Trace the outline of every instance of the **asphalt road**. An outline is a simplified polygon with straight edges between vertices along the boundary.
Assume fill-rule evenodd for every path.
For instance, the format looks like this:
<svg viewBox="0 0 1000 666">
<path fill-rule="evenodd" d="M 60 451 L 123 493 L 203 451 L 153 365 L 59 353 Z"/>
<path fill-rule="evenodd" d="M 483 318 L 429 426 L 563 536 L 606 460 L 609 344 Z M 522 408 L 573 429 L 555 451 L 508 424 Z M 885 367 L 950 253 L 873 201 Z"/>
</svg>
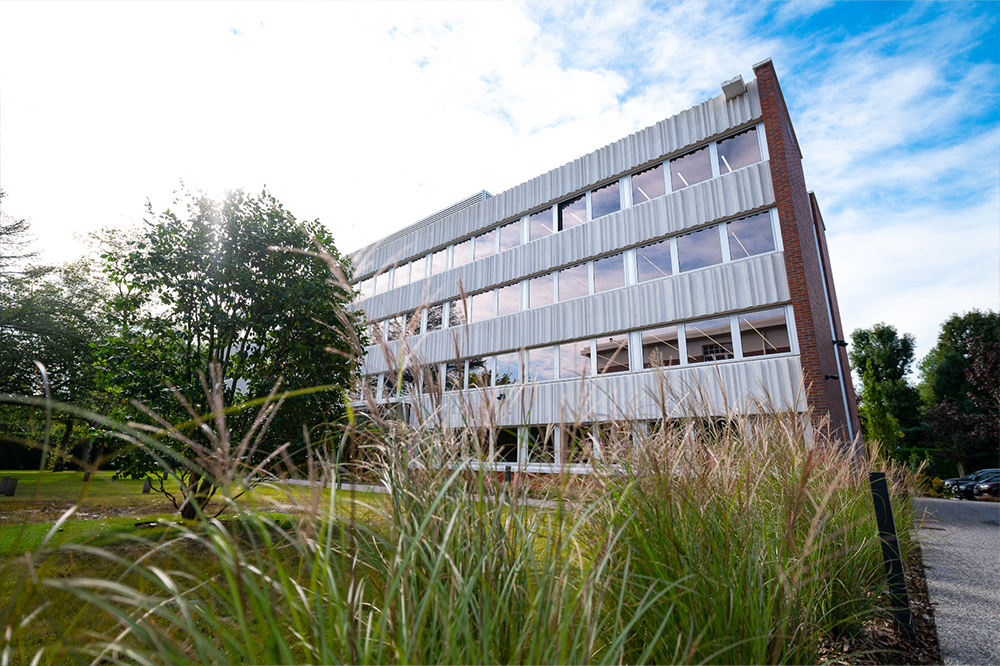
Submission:
<svg viewBox="0 0 1000 666">
<path fill-rule="evenodd" d="M 929 595 L 934 611 L 941 653 L 946 666 L 965 664 L 1000 664 L 1000 503 L 973 502 L 948 499 L 919 498 L 914 500 L 915 513 L 921 541 Z"/>
</svg>

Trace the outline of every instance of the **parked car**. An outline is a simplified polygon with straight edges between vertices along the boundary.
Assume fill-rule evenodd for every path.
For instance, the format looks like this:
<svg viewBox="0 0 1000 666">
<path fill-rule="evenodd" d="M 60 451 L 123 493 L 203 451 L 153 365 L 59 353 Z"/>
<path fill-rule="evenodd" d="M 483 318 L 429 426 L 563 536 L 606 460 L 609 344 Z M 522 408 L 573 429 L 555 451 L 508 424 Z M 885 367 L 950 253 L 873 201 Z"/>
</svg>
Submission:
<svg viewBox="0 0 1000 666">
<path fill-rule="evenodd" d="M 961 499 L 973 499 L 976 486 L 980 484 L 984 484 L 996 481 L 1000 481 L 1000 472 L 994 472 L 975 476 L 973 480 L 956 485 L 956 494 Z"/>
<path fill-rule="evenodd" d="M 959 485 L 971 482 L 978 483 L 982 481 L 982 477 L 995 473 L 1000 473 L 1000 468 L 989 468 L 979 470 L 970 475 L 964 477 L 945 479 L 943 483 L 945 494 L 958 495 L 957 489 Z"/>
<path fill-rule="evenodd" d="M 995 497 L 1000 497 L 1000 480 L 996 480 L 989 482 L 984 482 L 976 484 L 974 491 L 974 496 L 977 497 L 989 495 Z"/>
</svg>

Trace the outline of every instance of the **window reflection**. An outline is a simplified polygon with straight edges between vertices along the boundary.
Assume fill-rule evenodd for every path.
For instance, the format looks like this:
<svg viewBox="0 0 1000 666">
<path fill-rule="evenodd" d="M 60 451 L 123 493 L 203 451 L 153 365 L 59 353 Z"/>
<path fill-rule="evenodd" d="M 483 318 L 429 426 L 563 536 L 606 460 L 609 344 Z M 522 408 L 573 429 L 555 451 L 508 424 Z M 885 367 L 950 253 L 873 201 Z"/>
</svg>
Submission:
<svg viewBox="0 0 1000 666">
<path fill-rule="evenodd" d="M 615 336 L 611 336 L 597 339 L 597 374 L 603 374 L 619 372 L 625 372 L 629 370 L 628 339 L 628 334 L 620 334 Z"/>
<path fill-rule="evenodd" d="M 620 194 L 620 185 L 619 181 L 615 181 L 605 186 L 592 191 L 591 196 L 591 203 L 592 219 L 596 219 L 615 212 L 621 209 Z"/>
<path fill-rule="evenodd" d="M 500 354 L 495 357 L 496 366 L 495 371 L 495 384 L 498 386 L 516 384 L 520 382 L 520 356 L 518 352 L 508 352 L 510 353 Z"/>
<path fill-rule="evenodd" d="M 453 250 L 452 267 L 456 268 L 471 262 L 472 260 L 472 240 L 469 239 L 454 245 Z"/>
<path fill-rule="evenodd" d="M 493 357 L 482 357 L 469 359 L 468 364 L 468 388 L 487 388 L 492 385 L 493 363 Z"/>
<path fill-rule="evenodd" d="M 494 292 L 491 290 L 468 297 L 470 311 L 469 316 L 469 322 L 472 323 L 481 321 L 494 317 Z"/>
<path fill-rule="evenodd" d="M 399 316 L 388 319 L 387 334 L 387 340 L 392 341 L 401 340 L 405 326 L 405 316 L 401 315 Z"/>
<path fill-rule="evenodd" d="M 563 379 L 581 378 L 579 377 L 591 375 L 591 340 L 580 340 L 571 342 L 561 343 L 559 347 L 559 376 Z"/>
<path fill-rule="evenodd" d="M 678 247 L 678 258 L 680 271 L 688 271 L 717 264 L 722 262 L 721 246 L 718 227 L 713 226 L 700 231 L 678 237 L 677 241 Z"/>
<path fill-rule="evenodd" d="M 717 143 L 720 173 L 725 174 L 757 162 L 761 160 L 759 145 L 755 127 L 746 131 L 721 141 Z"/>
<path fill-rule="evenodd" d="M 426 270 L 427 262 L 426 257 L 422 257 L 411 262 L 410 281 L 412 283 L 424 278 L 427 277 Z"/>
<path fill-rule="evenodd" d="M 589 285 L 588 264 L 582 264 L 574 267 L 561 270 L 557 273 L 558 279 L 558 300 L 563 301 L 587 295 L 589 292 Z"/>
<path fill-rule="evenodd" d="M 692 364 L 706 362 L 712 362 L 734 358 L 731 329 L 729 317 L 723 317 L 703 321 L 688 323 L 685 327 L 685 332 L 687 344 L 688 362 Z"/>
<path fill-rule="evenodd" d="M 508 250 L 521 244 L 521 220 L 517 220 L 499 228 L 499 247 L 500 251 Z"/>
<path fill-rule="evenodd" d="M 529 239 L 534 240 L 551 234 L 555 231 L 553 219 L 552 209 L 550 208 L 538 212 L 530 216 L 528 221 L 529 225 Z"/>
<path fill-rule="evenodd" d="M 409 284 L 410 280 L 410 263 L 406 263 L 395 267 L 393 277 L 393 288 L 397 288 Z"/>
<path fill-rule="evenodd" d="M 391 282 L 389 273 L 378 273 L 373 278 L 375 286 L 374 293 L 377 295 L 386 292 L 390 287 Z"/>
<path fill-rule="evenodd" d="M 526 368 L 527 376 L 529 381 L 537 382 L 555 379 L 555 359 L 556 347 L 548 347 L 531 349 L 527 351 Z"/>
<path fill-rule="evenodd" d="M 668 240 L 637 248 L 638 276 L 638 281 L 642 282 L 668 276 L 671 274 L 672 259 L 671 258 L 670 241 Z"/>
<path fill-rule="evenodd" d="M 475 242 L 475 259 L 478 260 L 493 255 L 496 251 L 496 238 L 497 234 L 495 230 L 491 230 L 476 237 Z"/>
<path fill-rule="evenodd" d="M 430 306 L 427 310 L 427 317 L 426 332 L 441 330 L 443 326 L 443 303 Z"/>
<path fill-rule="evenodd" d="M 527 450 L 529 462 L 544 463 L 555 463 L 556 432 L 554 428 L 542 426 L 532 426 L 525 429 L 525 443 Z"/>
<path fill-rule="evenodd" d="M 573 199 L 559 204 L 558 208 L 559 226 L 560 229 L 567 229 L 586 222 L 586 199 L 585 195 L 581 195 Z"/>
<path fill-rule="evenodd" d="M 553 301 L 553 274 L 548 274 L 528 280 L 529 300 L 529 308 L 533 308 L 551 304 Z"/>
<path fill-rule="evenodd" d="M 521 290 L 519 282 L 497 289 L 498 298 L 497 305 L 497 316 L 501 316 L 520 311 L 520 292 Z"/>
<path fill-rule="evenodd" d="M 783 307 L 741 315 L 738 319 L 744 357 L 791 352 L 788 330 Z"/>
<path fill-rule="evenodd" d="M 643 362 L 643 368 L 647 369 L 651 368 L 678 365 L 680 361 L 680 352 L 678 344 L 678 331 L 676 326 L 667 326 L 641 332 Z"/>
<path fill-rule="evenodd" d="M 467 299 L 460 299 L 451 301 L 449 309 L 449 318 L 448 316 L 449 327 L 454 327 L 463 325 L 468 322 Z"/>
<path fill-rule="evenodd" d="M 661 164 L 631 176 L 633 198 L 633 204 L 636 205 L 656 198 L 662 196 L 666 193 L 663 165 Z"/>
<path fill-rule="evenodd" d="M 440 394 L 443 388 L 440 379 L 440 366 L 437 364 L 423 366 L 422 373 L 421 392 L 429 394 Z"/>
<path fill-rule="evenodd" d="M 697 183 L 710 179 L 712 175 L 712 171 L 708 146 L 671 161 L 670 167 L 672 190 L 676 191 Z"/>
<path fill-rule="evenodd" d="M 624 254 L 618 254 L 594 261 L 594 281 L 595 293 L 596 293 L 625 286 L 624 265 Z"/>
<path fill-rule="evenodd" d="M 429 275 L 435 275 L 444 272 L 447 267 L 447 260 L 446 249 L 443 249 L 436 252 L 432 255 L 430 270 Z"/>
<path fill-rule="evenodd" d="M 454 391 L 463 389 L 464 372 L 460 372 L 458 363 L 453 361 L 445 364 L 445 391 Z"/>
<path fill-rule="evenodd" d="M 770 216 L 767 211 L 750 217 L 727 223 L 727 231 L 731 258 L 735 260 L 767 252 L 773 251 L 775 246 Z"/>
</svg>

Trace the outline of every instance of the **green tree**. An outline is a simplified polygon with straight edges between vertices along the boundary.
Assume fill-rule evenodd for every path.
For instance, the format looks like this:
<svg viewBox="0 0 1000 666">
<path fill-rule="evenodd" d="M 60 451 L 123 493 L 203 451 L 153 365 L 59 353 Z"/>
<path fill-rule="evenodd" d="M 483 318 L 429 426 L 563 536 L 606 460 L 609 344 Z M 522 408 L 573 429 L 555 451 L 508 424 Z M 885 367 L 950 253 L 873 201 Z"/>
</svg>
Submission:
<svg viewBox="0 0 1000 666">
<path fill-rule="evenodd" d="M 200 432 L 177 400 L 180 395 L 200 414 L 208 412 L 210 396 L 217 395 L 227 408 L 267 394 L 280 381 L 283 392 L 324 388 L 289 399 L 271 422 L 260 455 L 287 442 L 302 444 L 305 430 L 316 440 L 332 437 L 343 412 L 343 396 L 358 371 L 365 332 L 357 315 L 347 307 L 352 298 L 348 261 L 339 255 L 327 230 L 317 221 L 299 222 L 266 191 L 251 197 L 236 189 L 219 201 L 186 192 L 181 195 L 182 215 L 169 210 L 156 215 L 149 206 L 146 230 L 120 252 L 110 248 L 104 255 L 108 275 L 120 291 L 114 303 L 123 328 L 100 347 L 98 367 L 101 383 L 127 418 L 139 419 L 133 399 L 172 423 L 188 422 L 184 435 L 196 442 Z M 195 503 L 204 507 L 219 482 L 208 472 L 182 468 L 182 486 L 188 489 L 180 509 L 188 519 L 196 514 Z M 117 460 L 122 476 L 159 478 L 159 465 L 147 452 L 135 449 Z M 254 410 L 230 412 L 228 428 L 249 431 L 254 420 Z M 192 456 L 191 447 L 176 446 L 178 456 Z M 312 253 L 292 252 L 290 248 L 313 249 Z"/>
<path fill-rule="evenodd" d="M 876 442 L 890 455 L 899 456 L 899 446 L 903 436 L 896 418 L 892 413 L 886 396 L 884 392 L 885 382 L 879 381 L 874 370 L 874 364 L 870 358 L 866 362 L 865 368 L 862 374 L 861 403 L 859 410 L 862 417 L 863 428 L 866 439 L 870 442 Z"/>
</svg>

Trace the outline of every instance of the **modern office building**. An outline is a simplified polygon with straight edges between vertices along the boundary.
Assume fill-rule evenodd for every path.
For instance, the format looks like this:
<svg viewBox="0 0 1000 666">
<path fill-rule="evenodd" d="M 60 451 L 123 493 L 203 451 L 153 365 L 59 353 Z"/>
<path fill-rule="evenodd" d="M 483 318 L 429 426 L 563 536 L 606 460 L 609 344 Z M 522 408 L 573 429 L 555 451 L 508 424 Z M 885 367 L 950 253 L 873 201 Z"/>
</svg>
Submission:
<svg viewBox="0 0 1000 666">
<path fill-rule="evenodd" d="M 404 418 L 415 420 L 430 415 L 444 423 L 501 426 L 507 438 L 493 438 L 491 455 L 501 464 L 529 471 L 545 471 L 574 463 L 558 424 L 723 415 L 734 410 L 754 411 L 761 400 L 778 409 L 810 414 L 811 428 L 828 427 L 847 442 L 855 440 L 859 427 L 822 219 L 815 197 L 804 182 L 799 145 L 771 61 L 754 66 L 755 78 L 745 84 L 740 76 L 722 85 L 722 94 L 495 196 L 484 191 L 352 254 L 361 308 L 367 315 L 373 340 L 363 365 L 369 397 L 383 403 L 402 403 Z"/>
</svg>

